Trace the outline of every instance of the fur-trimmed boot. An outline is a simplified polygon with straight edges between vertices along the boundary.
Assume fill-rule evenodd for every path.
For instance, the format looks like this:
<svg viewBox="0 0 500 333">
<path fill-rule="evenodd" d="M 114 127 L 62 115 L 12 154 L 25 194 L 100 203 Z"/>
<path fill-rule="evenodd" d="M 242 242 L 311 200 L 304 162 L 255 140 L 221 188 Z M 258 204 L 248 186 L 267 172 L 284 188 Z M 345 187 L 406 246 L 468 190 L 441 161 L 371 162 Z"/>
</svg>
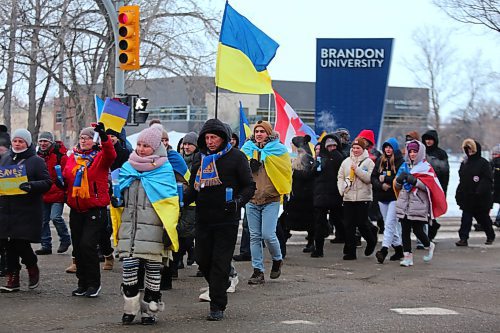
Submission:
<svg viewBox="0 0 500 333">
<path fill-rule="evenodd" d="M 137 285 L 130 285 L 132 286 L 122 284 L 121 289 L 124 300 L 124 312 L 122 318 L 122 324 L 127 325 L 131 324 L 134 320 L 140 309 L 140 296 L 139 290 Z"/>
<path fill-rule="evenodd" d="M 140 306 L 141 310 L 141 323 L 144 325 L 154 325 L 157 321 L 157 314 L 163 311 L 165 306 L 161 299 L 161 292 L 159 291 L 155 292 L 150 290 L 146 288 L 144 293 L 144 297 L 142 301 Z"/>
</svg>

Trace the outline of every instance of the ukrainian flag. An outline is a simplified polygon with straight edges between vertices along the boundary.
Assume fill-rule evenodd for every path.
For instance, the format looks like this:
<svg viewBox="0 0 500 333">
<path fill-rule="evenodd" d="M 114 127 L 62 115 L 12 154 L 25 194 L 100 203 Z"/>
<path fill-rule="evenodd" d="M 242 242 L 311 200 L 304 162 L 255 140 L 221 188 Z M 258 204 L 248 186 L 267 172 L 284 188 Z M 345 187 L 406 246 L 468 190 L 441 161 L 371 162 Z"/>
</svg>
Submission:
<svg viewBox="0 0 500 333">
<path fill-rule="evenodd" d="M 190 177 L 190 172 L 186 163 L 183 158 L 177 151 L 171 149 L 167 151 L 167 156 L 169 161 L 172 166 L 173 170 L 179 174 L 188 182 Z"/>
<path fill-rule="evenodd" d="M 106 129 L 110 129 L 118 133 L 121 132 L 126 122 L 130 108 L 130 107 L 118 101 L 111 99 L 108 97 L 105 101 L 98 121 L 103 123 Z"/>
<path fill-rule="evenodd" d="M 120 182 L 120 192 L 129 186 L 134 180 L 139 179 L 156 213 L 160 219 L 172 243 L 171 248 L 176 253 L 179 248 L 177 229 L 176 230 L 179 216 L 179 200 L 177 192 L 177 187 L 172 165 L 168 162 L 154 170 L 145 172 L 140 172 L 133 168 L 127 161 L 120 170 L 119 180 Z M 119 222 L 117 228 L 119 228 Z"/>
<path fill-rule="evenodd" d="M 222 23 L 218 48 L 215 80 L 216 86 L 235 92 L 254 94 L 273 94 L 271 79 L 267 71 L 267 66 L 274 57 L 279 46 L 276 42 L 255 26 L 246 18 L 236 11 L 226 2 Z"/>
<path fill-rule="evenodd" d="M 239 128 L 240 134 L 239 148 L 241 149 L 241 148 L 245 142 L 249 139 L 252 133 L 250 127 L 249 123 L 244 113 L 241 101 L 239 102 L 240 106 L 239 110 L 240 112 L 240 124 Z"/>
<path fill-rule="evenodd" d="M 245 143 L 241 149 L 248 159 L 254 158 L 258 159 L 260 154 L 260 159 L 263 163 L 268 176 L 276 189 L 281 195 L 291 193 L 292 176 L 291 160 L 287 148 L 276 139 L 276 140 L 268 142 L 263 148 L 259 148 L 254 142 L 250 140 Z"/>
</svg>

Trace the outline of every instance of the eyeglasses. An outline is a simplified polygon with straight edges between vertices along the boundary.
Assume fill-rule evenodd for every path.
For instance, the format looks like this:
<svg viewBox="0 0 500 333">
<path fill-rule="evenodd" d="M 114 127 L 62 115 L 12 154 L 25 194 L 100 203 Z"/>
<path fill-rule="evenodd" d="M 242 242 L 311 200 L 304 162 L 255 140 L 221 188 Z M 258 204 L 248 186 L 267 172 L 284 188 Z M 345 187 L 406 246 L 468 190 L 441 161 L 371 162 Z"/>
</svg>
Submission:
<svg viewBox="0 0 500 333">
<path fill-rule="evenodd" d="M 82 141 L 87 141 L 92 140 L 92 138 L 87 136 L 83 136 L 79 137 L 79 140 Z"/>
</svg>

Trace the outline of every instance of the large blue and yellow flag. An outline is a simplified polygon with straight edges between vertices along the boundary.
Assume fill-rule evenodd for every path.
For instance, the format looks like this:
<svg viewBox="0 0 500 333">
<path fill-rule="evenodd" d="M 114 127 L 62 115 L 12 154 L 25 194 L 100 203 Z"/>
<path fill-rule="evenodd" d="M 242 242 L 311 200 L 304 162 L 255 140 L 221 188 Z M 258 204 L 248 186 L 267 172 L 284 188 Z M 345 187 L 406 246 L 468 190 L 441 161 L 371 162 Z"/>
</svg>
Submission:
<svg viewBox="0 0 500 333">
<path fill-rule="evenodd" d="M 268 176 L 276 189 L 281 195 L 291 193 L 292 177 L 291 159 L 286 147 L 277 139 L 267 143 L 263 148 L 259 148 L 254 142 L 250 140 L 245 143 L 241 149 L 248 159 L 254 158 L 262 161 L 266 170 Z"/>
<path fill-rule="evenodd" d="M 241 101 L 239 103 L 240 107 L 239 108 L 240 113 L 239 138 L 240 136 L 239 146 L 240 150 L 243 145 L 250 137 L 252 133 L 250 127 L 249 123 L 244 113 Z"/>
<path fill-rule="evenodd" d="M 221 29 L 218 48 L 215 80 L 216 86 L 232 91 L 241 93 L 258 94 L 272 94 L 273 92 L 271 79 L 267 71 L 267 66 L 274 57 L 279 46 L 276 42 L 255 26 L 250 21 L 235 10 L 226 2 Z"/>
<path fill-rule="evenodd" d="M 120 192 L 129 186 L 134 180 L 139 179 L 145 191 L 147 196 L 161 221 L 172 243 L 171 249 L 176 253 L 179 248 L 177 229 L 176 230 L 179 216 L 179 201 L 176 182 L 172 166 L 169 162 L 164 163 L 163 165 L 151 171 L 144 172 L 140 172 L 133 168 L 128 161 L 121 167 L 119 176 L 120 188 Z M 117 228 L 119 228 L 120 220 L 117 224 Z"/>
</svg>

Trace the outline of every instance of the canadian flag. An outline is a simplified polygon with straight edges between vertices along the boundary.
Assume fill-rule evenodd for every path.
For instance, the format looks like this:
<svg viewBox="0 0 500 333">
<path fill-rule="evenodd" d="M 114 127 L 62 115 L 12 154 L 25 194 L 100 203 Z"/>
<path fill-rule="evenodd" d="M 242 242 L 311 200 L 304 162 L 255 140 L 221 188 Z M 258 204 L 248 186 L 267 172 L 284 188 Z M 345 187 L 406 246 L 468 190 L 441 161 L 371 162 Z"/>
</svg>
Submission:
<svg viewBox="0 0 500 333">
<path fill-rule="evenodd" d="M 304 123 L 290 105 L 274 90 L 276 110 L 276 120 L 274 129 L 280 136 L 280 140 L 287 148 L 291 147 L 291 141 L 294 136 L 305 136 L 306 134 L 311 136 L 311 142 L 314 146 L 317 142 L 316 134 L 309 126 Z"/>
</svg>

